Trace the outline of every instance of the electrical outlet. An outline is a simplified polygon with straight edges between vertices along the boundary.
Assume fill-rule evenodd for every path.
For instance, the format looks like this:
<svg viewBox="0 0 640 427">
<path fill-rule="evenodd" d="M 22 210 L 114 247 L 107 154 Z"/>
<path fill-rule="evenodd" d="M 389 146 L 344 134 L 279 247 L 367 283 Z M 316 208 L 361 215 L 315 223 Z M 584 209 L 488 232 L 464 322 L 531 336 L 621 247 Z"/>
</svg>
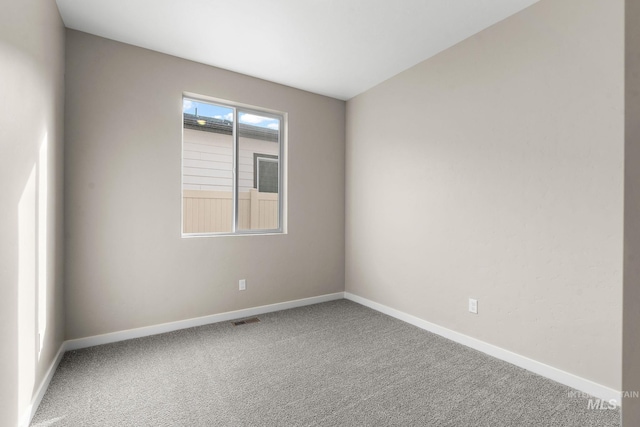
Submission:
<svg viewBox="0 0 640 427">
<path fill-rule="evenodd" d="M 241 279 L 240 281 L 239 279 L 239 290 L 242 291 L 246 290 L 246 281 L 245 279 Z"/>
<path fill-rule="evenodd" d="M 476 314 L 478 314 L 478 303 L 477 299 L 475 299 L 469 298 L 469 312 Z"/>
</svg>

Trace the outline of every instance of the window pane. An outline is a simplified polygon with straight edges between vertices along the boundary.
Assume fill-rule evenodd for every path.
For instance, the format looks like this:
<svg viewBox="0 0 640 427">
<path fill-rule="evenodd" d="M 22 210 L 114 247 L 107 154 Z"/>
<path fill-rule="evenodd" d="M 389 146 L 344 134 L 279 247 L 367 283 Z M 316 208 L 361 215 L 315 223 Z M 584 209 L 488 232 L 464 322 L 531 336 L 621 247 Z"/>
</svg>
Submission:
<svg viewBox="0 0 640 427">
<path fill-rule="evenodd" d="M 185 98 L 183 102 L 183 165 L 182 174 L 183 196 L 183 233 L 202 233 L 221 232 L 228 233 L 232 231 L 233 213 L 233 109 L 231 108 Z"/>
<path fill-rule="evenodd" d="M 278 193 L 278 161 L 271 159 L 258 157 L 257 162 L 257 188 L 259 192 L 274 193 Z"/>
<path fill-rule="evenodd" d="M 264 115 L 238 110 L 238 151 L 239 155 L 238 176 L 238 230 L 266 230 L 279 228 L 280 166 L 279 160 L 280 152 L 280 119 Z"/>
</svg>

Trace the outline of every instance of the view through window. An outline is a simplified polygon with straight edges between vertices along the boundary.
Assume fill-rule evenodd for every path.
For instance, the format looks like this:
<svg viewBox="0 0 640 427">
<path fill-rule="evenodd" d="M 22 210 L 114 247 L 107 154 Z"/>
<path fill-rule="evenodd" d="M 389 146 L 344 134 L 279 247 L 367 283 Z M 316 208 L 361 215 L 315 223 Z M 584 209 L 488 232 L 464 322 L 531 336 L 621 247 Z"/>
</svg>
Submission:
<svg viewBox="0 0 640 427">
<path fill-rule="evenodd" d="M 184 97 L 183 102 L 183 130 L 182 191 L 183 215 L 182 234 L 239 234 L 273 232 L 282 232 L 282 149 L 283 116 L 253 108 L 246 108 Z"/>
</svg>

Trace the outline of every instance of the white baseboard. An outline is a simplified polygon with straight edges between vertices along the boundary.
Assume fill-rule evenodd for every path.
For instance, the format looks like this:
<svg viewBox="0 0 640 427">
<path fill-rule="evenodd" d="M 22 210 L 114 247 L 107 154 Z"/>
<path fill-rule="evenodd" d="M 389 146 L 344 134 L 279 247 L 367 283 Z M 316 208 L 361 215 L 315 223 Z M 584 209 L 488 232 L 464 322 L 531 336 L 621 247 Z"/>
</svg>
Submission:
<svg viewBox="0 0 640 427">
<path fill-rule="evenodd" d="M 69 340 L 65 342 L 67 351 L 73 350 L 148 336 L 194 327 L 215 323 L 272 312 L 315 304 L 344 298 L 344 292 L 336 293 L 301 299 L 227 312 L 195 318 L 138 328 L 121 331 L 100 335 L 77 339 Z"/>
<path fill-rule="evenodd" d="M 344 298 L 368 307 L 461 344 L 535 373 L 608 402 L 614 399 L 619 405 L 622 396 L 621 392 L 501 348 L 429 322 L 419 318 L 348 292 L 340 292 L 319 296 L 250 308 L 184 320 L 72 340 L 63 342 L 33 398 L 30 406 L 20 419 L 20 427 L 25 427 L 29 425 L 38 407 L 65 352 L 88 347 L 158 334 L 246 317 L 320 303 Z"/>
<path fill-rule="evenodd" d="M 255 307 L 184 320 L 100 335 L 77 339 L 64 341 L 48 370 L 32 400 L 31 404 L 20 419 L 19 426 L 24 427 L 28 426 L 36 412 L 56 370 L 65 352 L 93 346 L 164 333 L 204 325 L 221 322 L 299 307 L 321 303 L 344 298 L 344 292 L 336 293 Z"/>
<path fill-rule="evenodd" d="M 51 363 L 35 394 L 34 395 L 29 406 L 23 414 L 19 421 L 19 427 L 28 427 L 32 420 L 47 390 L 55 372 L 66 350 L 65 347 L 65 342 L 63 342 L 60 347 L 55 357 Z"/>
<path fill-rule="evenodd" d="M 527 370 L 577 390 L 608 402 L 613 401 L 620 405 L 622 397 L 622 392 L 583 378 L 496 346 L 443 327 L 395 309 L 345 291 L 345 298 L 418 327 L 479 351 Z"/>
</svg>

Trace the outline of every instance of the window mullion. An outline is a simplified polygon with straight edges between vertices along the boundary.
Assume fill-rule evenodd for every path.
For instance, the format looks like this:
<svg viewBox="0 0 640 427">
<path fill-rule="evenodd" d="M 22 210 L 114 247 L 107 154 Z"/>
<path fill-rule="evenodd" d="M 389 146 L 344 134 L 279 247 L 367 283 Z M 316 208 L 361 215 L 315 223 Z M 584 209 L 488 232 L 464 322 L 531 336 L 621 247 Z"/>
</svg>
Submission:
<svg viewBox="0 0 640 427">
<path fill-rule="evenodd" d="M 233 186 L 232 190 L 233 194 L 233 228 L 232 226 L 233 233 L 237 233 L 239 228 L 238 220 L 239 214 L 239 175 L 238 170 L 239 164 L 238 160 L 239 156 L 238 131 L 238 116 L 237 109 L 233 107 L 233 126 L 232 130 L 233 136 L 233 177 Z"/>
</svg>

